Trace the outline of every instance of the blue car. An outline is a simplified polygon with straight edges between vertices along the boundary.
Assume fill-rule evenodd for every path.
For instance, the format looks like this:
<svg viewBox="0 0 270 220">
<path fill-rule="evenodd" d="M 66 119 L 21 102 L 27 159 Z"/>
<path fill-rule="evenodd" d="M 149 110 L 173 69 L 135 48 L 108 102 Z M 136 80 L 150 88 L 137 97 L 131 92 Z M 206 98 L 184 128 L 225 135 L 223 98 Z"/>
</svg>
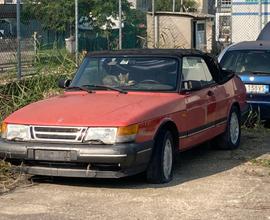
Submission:
<svg viewBox="0 0 270 220">
<path fill-rule="evenodd" d="M 230 70 L 238 74 L 244 83 L 246 87 L 247 93 L 247 101 L 249 102 L 253 110 L 258 110 L 261 120 L 265 120 L 268 125 L 270 122 L 270 41 L 263 39 L 265 40 L 250 41 L 237 43 L 232 45 L 227 48 L 220 54 L 219 59 L 222 68 L 226 70 Z M 259 36 L 262 38 L 262 35 Z"/>
</svg>

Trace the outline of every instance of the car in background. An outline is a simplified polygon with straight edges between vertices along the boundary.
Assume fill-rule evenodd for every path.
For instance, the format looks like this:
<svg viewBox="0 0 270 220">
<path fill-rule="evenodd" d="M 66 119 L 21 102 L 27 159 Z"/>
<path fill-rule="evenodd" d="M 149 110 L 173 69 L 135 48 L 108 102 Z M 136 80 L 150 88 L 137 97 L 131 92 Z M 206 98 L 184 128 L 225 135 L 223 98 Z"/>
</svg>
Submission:
<svg viewBox="0 0 270 220">
<path fill-rule="evenodd" d="M 247 102 L 251 105 L 252 109 L 258 112 L 261 120 L 265 120 L 268 125 L 270 122 L 270 41 L 260 40 L 255 41 L 249 41 L 237 43 L 232 45 L 227 48 L 220 54 L 219 58 L 219 62 L 223 70 L 229 70 L 234 72 L 241 78 L 244 83 L 246 87 L 247 93 Z"/>
<path fill-rule="evenodd" d="M 96 52 L 87 55 L 73 79 L 60 81 L 60 87 L 65 89 L 64 94 L 28 105 L 12 114 L 4 120 L 1 130 L 0 149 L 0 158 L 5 158 L 20 164 L 19 169 L 24 172 L 39 175 L 97 178 L 118 178 L 145 172 L 149 183 L 166 183 L 172 179 L 173 172 L 174 158 L 177 152 L 184 151 L 206 141 L 215 140 L 216 146 L 225 149 L 234 149 L 239 146 L 241 134 L 240 122 L 242 113 L 246 112 L 246 94 L 245 87 L 240 78 L 233 73 L 221 70 L 215 58 L 199 51 L 189 50 L 158 50 L 131 50 Z"/>
</svg>

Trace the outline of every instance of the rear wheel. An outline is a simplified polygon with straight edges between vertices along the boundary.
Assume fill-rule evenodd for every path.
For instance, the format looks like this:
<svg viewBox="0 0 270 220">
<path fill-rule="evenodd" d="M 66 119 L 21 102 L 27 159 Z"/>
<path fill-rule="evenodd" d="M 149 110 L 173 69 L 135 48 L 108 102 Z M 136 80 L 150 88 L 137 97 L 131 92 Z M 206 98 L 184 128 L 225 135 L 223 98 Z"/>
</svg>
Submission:
<svg viewBox="0 0 270 220">
<path fill-rule="evenodd" d="M 146 172 L 147 178 L 147 180 L 151 183 L 161 184 L 162 183 L 166 183 L 172 180 L 173 174 L 174 153 L 175 145 L 173 139 L 172 133 L 170 131 L 166 130 L 161 130 L 158 135 L 155 141 L 154 151 L 153 152 L 152 157 Z"/>
<path fill-rule="evenodd" d="M 240 144 L 241 131 L 240 118 L 240 113 L 237 107 L 235 106 L 233 106 L 230 112 L 227 124 L 226 131 L 215 139 L 215 146 L 216 144 L 217 148 L 227 150 L 232 150 L 238 148 Z"/>
</svg>

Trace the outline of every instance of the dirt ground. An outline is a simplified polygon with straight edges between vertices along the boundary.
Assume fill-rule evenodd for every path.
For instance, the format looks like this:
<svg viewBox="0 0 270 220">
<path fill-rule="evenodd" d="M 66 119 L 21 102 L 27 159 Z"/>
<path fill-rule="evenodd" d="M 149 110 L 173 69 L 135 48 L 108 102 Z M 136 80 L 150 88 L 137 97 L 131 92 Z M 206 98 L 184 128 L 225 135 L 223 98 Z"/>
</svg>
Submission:
<svg viewBox="0 0 270 220">
<path fill-rule="evenodd" d="M 270 219 L 270 168 L 268 163 L 270 158 L 270 132 L 264 131 L 257 132 L 251 131 L 243 132 L 241 147 L 235 151 L 220 151 L 211 149 L 208 145 L 183 153 L 177 158 L 174 179 L 171 183 L 164 185 L 149 185 L 139 176 L 117 180 L 79 179 L 73 179 L 34 177 L 32 186 L 20 187 L 14 191 L 0 196 L 0 219 L 28 219 L 32 220 L 45 219 L 51 220 L 62 219 L 219 219 L 241 219 L 245 220 L 252 219 Z"/>
</svg>

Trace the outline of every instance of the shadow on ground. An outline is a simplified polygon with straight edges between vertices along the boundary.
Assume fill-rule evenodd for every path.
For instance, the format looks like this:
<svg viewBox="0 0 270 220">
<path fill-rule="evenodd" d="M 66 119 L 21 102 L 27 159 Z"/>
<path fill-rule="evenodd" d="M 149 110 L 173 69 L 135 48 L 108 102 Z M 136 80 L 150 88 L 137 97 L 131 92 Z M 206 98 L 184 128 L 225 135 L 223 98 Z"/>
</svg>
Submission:
<svg viewBox="0 0 270 220">
<path fill-rule="evenodd" d="M 132 177 L 128 177 L 120 179 L 91 179 L 71 178 L 49 177 L 33 176 L 32 179 L 35 184 L 50 183 L 60 185 L 68 185 L 84 187 L 113 188 L 126 189 L 130 189 L 134 188 L 138 189 L 142 188 L 158 188 L 174 186 L 193 180 L 209 176 L 229 170 L 251 160 L 270 152 L 270 139 L 269 132 L 265 132 L 244 131 L 242 137 L 240 148 L 233 151 L 226 151 L 216 150 L 208 144 L 205 144 L 191 150 L 181 153 L 176 159 L 174 175 L 173 181 L 167 184 L 156 185 L 147 183 L 143 175 L 137 175 Z"/>
</svg>

